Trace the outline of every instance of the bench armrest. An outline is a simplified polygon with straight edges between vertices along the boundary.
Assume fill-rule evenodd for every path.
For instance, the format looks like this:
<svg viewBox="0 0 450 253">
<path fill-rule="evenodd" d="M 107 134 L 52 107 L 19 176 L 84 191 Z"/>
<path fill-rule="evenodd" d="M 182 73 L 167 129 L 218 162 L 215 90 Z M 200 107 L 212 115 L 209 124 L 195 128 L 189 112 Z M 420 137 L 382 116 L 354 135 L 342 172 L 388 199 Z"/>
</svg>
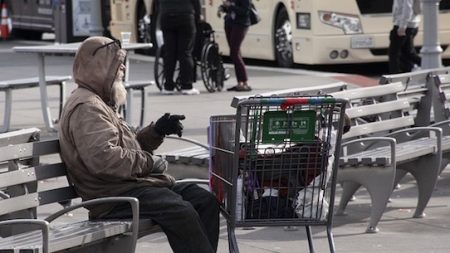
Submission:
<svg viewBox="0 0 450 253">
<path fill-rule="evenodd" d="M 440 122 L 437 122 L 429 126 L 432 127 L 438 127 L 442 129 L 443 133 L 443 135 L 449 135 L 450 133 L 450 118 L 449 120 L 445 120 Z"/>
<path fill-rule="evenodd" d="M 386 136 L 397 137 L 395 136 L 400 136 L 404 138 L 408 138 L 405 140 L 412 140 L 419 137 L 423 137 L 423 133 L 426 132 L 431 133 L 429 132 L 434 132 L 436 136 L 436 141 L 437 153 L 442 153 L 442 129 L 438 127 L 414 127 L 412 128 L 404 129 L 396 131 L 386 135 Z"/>
<path fill-rule="evenodd" d="M 12 226 L 21 224 L 35 226 L 39 228 L 40 231 L 41 229 L 42 235 L 42 242 L 43 240 L 42 248 L 42 252 L 44 253 L 48 253 L 49 249 L 49 224 L 48 222 L 44 220 L 30 219 L 12 219 L 14 220 L 10 220 L 2 221 L 0 222 L 0 226 Z"/>
<path fill-rule="evenodd" d="M 364 138 L 356 139 L 348 141 L 341 143 L 341 149 L 346 146 L 357 143 L 362 143 L 364 144 L 369 143 L 371 144 L 365 147 L 364 147 L 363 151 L 369 149 L 373 144 L 377 144 L 381 142 L 386 142 L 386 144 L 391 145 L 391 148 L 394 148 L 395 151 L 395 146 L 397 142 L 395 138 L 391 137 L 366 137 Z"/>
<path fill-rule="evenodd" d="M 450 124 L 450 119 L 446 120 L 438 122 L 435 123 L 430 125 L 429 127 L 439 127 L 443 125 Z"/>
<path fill-rule="evenodd" d="M 72 205 L 54 213 L 46 218 L 45 221 L 49 222 L 53 221 L 59 217 L 73 210 L 78 209 L 84 207 L 100 204 L 115 202 L 127 202 L 131 205 L 132 213 L 132 232 L 133 250 L 129 252 L 134 252 L 134 248 L 136 244 L 138 238 L 139 226 L 139 202 L 137 198 L 131 197 L 102 197 L 104 198 L 99 198 L 81 202 L 82 203 Z"/>
<path fill-rule="evenodd" d="M 357 143 L 372 143 L 363 149 L 366 150 L 370 148 L 373 144 L 377 143 L 384 142 L 390 146 L 391 157 L 390 159 L 392 166 L 396 167 L 396 139 L 391 137 L 367 137 L 365 138 L 357 139 L 345 142 L 341 144 L 341 149 L 342 149 L 346 146 Z M 344 152 L 341 152 L 341 157 L 347 155 L 344 155 Z"/>
</svg>

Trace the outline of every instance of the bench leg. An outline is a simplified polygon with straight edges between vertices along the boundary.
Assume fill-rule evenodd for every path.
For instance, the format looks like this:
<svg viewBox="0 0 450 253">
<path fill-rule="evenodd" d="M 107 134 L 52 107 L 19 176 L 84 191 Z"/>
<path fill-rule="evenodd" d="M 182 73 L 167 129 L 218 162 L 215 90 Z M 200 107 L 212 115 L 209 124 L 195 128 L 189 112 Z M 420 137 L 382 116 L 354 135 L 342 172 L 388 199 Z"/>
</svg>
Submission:
<svg viewBox="0 0 450 253">
<path fill-rule="evenodd" d="M 440 158 L 436 155 L 428 155 L 416 161 L 412 164 L 412 163 L 405 164 L 398 166 L 398 170 L 403 170 L 411 173 L 417 182 L 418 194 L 418 201 L 417 205 L 416 210 L 413 216 L 415 218 L 421 218 L 425 216 L 424 211 L 431 197 L 436 184 L 437 180 L 440 170 Z"/>
<path fill-rule="evenodd" d="M 10 127 L 10 123 L 12 107 L 12 91 L 10 90 L 6 90 L 5 93 L 5 106 L 3 123 L 2 127 L 0 129 L 0 133 L 4 132 L 8 132 Z"/>
<path fill-rule="evenodd" d="M 446 153 L 448 154 L 444 154 L 442 159 L 441 164 L 440 173 L 438 174 L 441 174 L 444 169 L 449 165 L 450 161 L 450 153 Z"/>
<path fill-rule="evenodd" d="M 61 117 L 61 116 L 64 104 L 65 104 L 66 98 L 65 96 L 66 84 L 65 82 L 61 82 L 59 85 L 60 93 L 60 101 L 59 108 L 58 121 Z"/>
<path fill-rule="evenodd" d="M 139 120 L 139 127 L 142 127 L 144 124 L 145 107 L 145 88 L 143 87 L 139 89 L 141 92 L 141 118 Z"/>
<path fill-rule="evenodd" d="M 345 197 L 347 201 L 351 198 L 352 192 L 357 185 L 362 185 L 367 189 L 371 197 L 371 211 L 369 224 L 366 230 L 367 233 L 374 233 L 378 232 L 377 224 L 381 218 L 393 189 L 395 176 L 395 167 L 359 167 L 357 168 L 350 168 L 340 169 L 338 176 L 338 182 L 343 182 L 344 189 L 348 183 L 350 183 L 348 192 Z M 344 207 L 348 204 L 341 203 L 340 206 Z"/>
<path fill-rule="evenodd" d="M 345 215 L 345 210 L 349 201 L 351 200 L 357 190 L 360 188 L 361 184 L 355 182 L 349 181 L 342 183 L 342 185 L 343 190 L 341 195 L 340 202 L 338 208 L 336 212 L 336 215 Z"/>
</svg>

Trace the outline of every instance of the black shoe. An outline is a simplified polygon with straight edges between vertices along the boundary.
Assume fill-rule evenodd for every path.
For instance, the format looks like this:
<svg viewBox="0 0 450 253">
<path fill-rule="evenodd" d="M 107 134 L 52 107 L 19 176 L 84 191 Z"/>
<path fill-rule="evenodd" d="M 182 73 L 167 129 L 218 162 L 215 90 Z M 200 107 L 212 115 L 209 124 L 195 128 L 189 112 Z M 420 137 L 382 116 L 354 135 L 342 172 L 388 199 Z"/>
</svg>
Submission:
<svg viewBox="0 0 450 253">
<path fill-rule="evenodd" d="M 235 86 L 228 88 L 227 87 L 227 91 L 236 91 L 238 86 L 237 84 L 236 86 Z"/>
<path fill-rule="evenodd" d="M 227 91 L 232 91 L 245 92 L 250 91 L 253 89 L 250 86 L 246 85 L 237 85 L 227 89 Z"/>
<path fill-rule="evenodd" d="M 162 90 L 170 91 L 174 91 L 175 84 L 172 82 L 165 82 L 163 86 L 164 86 L 164 89 Z"/>
</svg>

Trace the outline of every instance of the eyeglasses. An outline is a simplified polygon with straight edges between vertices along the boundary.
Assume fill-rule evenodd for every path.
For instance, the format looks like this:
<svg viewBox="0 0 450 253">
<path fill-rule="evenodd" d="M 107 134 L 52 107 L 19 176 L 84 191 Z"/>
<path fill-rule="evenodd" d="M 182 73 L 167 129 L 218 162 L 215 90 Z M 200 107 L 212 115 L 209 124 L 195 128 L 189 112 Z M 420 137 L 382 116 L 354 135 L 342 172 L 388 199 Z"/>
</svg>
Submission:
<svg viewBox="0 0 450 253">
<path fill-rule="evenodd" d="M 95 55 L 99 49 L 100 49 L 110 46 L 108 45 L 116 44 L 121 50 L 122 46 L 121 48 L 121 44 L 120 40 L 115 39 L 115 40 L 112 41 L 96 48 L 92 54 L 92 56 L 96 56 Z"/>
</svg>

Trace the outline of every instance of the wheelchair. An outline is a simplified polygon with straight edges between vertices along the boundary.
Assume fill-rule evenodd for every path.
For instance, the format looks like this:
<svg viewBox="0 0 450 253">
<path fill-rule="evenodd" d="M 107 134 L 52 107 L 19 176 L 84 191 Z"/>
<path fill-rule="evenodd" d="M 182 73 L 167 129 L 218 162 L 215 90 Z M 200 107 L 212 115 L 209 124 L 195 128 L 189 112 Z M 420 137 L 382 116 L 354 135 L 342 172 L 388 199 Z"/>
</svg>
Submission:
<svg viewBox="0 0 450 253">
<path fill-rule="evenodd" d="M 200 70 L 202 80 L 206 89 L 210 92 L 221 91 L 224 86 L 224 82 L 227 78 L 223 64 L 222 57 L 219 51 L 219 47 L 215 40 L 214 31 L 211 26 L 211 25 L 205 22 L 201 22 L 197 27 L 197 33 L 196 35 L 193 53 L 194 63 L 194 82 L 197 81 L 197 70 Z M 165 81 L 164 74 L 164 63 L 163 58 L 165 49 L 164 44 L 156 50 L 154 68 L 155 82 L 159 90 L 163 89 Z M 179 91 L 181 90 L 181 86 L 179 78 L 179 64 L 178 61 L 174 72 L 175 82 L 175 88 Z"/>
</svg>

